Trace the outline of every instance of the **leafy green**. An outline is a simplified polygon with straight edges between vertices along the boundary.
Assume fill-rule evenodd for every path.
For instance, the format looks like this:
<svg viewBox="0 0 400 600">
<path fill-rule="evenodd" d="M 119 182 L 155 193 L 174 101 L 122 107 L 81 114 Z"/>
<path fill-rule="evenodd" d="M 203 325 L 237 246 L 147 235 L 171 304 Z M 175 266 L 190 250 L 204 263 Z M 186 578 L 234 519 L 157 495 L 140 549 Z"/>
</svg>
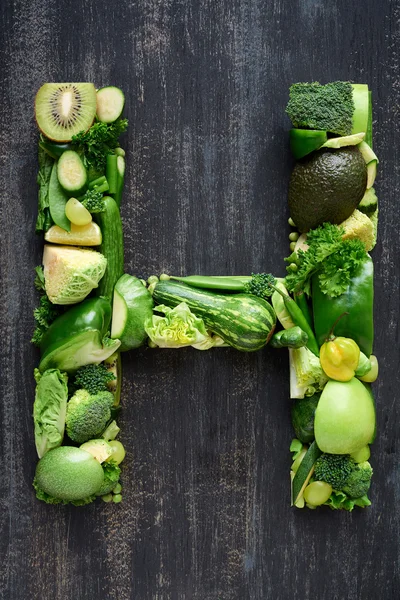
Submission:
<svg viewBox="0 0 400 600">
<path fill-rule="evenodd" d="M 145 321 L 145 331 L 153 343 L 162 348 L 176 348 L 188 346 L 192 346 L 197 349 L 204 350 L 208 349 L 216 345 L 215 341 L 212 336 L 208 333 L 203 320 L 192 313 L 186 303 L 182 302 L 174 308 L 162 305 L 156 306 L 153 310 L 164 314 L 166 316 L 153 315 Z"/>
<path fill-rule="evenodd" d="M 299 249 L 297 253 L 293 253 L 284 261 L 291 263 L 296 262 L 298 269 L 294 272 L 287 268 L 288 272 L 285 279 L 286 286 L 290 292 L 296 293 L 302 291 L 310 295 L 311 291 L 310 281 L 312 276 L 318 272 L 321 291 L 331 297 L 339 296 L 345 292 L 356 269 L 365 259 L 367 254 L 363 243 L 357 239 L 343 241 L 344 229 L 330 223 L 325 223 L 317 228 L 308 232 L 307 239 L 308 249 L 304 251 Z"/>
<path fill-rule="evenodd" d="M 111 153 L 115 148 L 119 146 L 119 136 L 126 131 L 128 124 L 128 119 L 121 119 L 109 124 L 97 122 L 86 132 L 82 132 L 72 137 L 72 142 L 84 155 L 84 163 L 87 168 L 91 168 L 99 172 L 104 172 L 107 155 Z"/>
<path fill-rule="evenodd" d="M 91 190 L 87 190 L 84 195 L 80 201 L 90 213 L 94 214 L 106 211 L 105 210 L 105 203 L 103 193 L 96 190 L 95 188 Z"/>
<path fill-rule="evenodd" d="M 347 496 L 344 492 L 338 491 L 333 491 L 330 497 L 324 504 L 328 506 L 333 510 L 346 510 L 351 512 L 354 508 L 356 506 L 363 508 L 371 505 L 369 498 L 365 495 L 361 497 L 356 499 L 352 499 Z"/>
<path fill-rule="evenodd" d="M 76 373 L 75 378 L 75 387 L 86 389 L 89 393 L 93 395 L 101 391 L 108 391 L 108 383 L 116 379 L 115 375 L 110 371 L 107 368 L 103 363 L 98 364 L 90 364 L 79 368 Z"/>
<path fill-rule="evenodd" d="M 46 452 L 61 445 L 63 440 L 65 425 L 66 412 L 68 393 L 68 376 L 57 369 L 49 369 L 42 374 L 40 378 L 36 372 L 35 377 L 37 382 L 34 405 L 33 406 L 34 430 L 36 450 L 40 459 Z"/>
<path fill-rule="evenodd" d="M 38 199 L 38 214 L 36 224 L 36 233 L 48 230 L 53 222 L 50 213 L 48 191 L 49 193 L 49 183 L 54 160 L 39 146 L 38 156 L 39 162 L 39 170 L 37 180 L 39 186 Z"/>
<path fill-rule="evenodd" d="M 42 294 L 39 301 L 39 306 L 34 309 L 33 313 L 36 325 L 31 341 L 35 346 L 40 346 L 41 341 L 44 334 L 53 321 L 61 314 L 62 310 L 61 308 L 51 303 L 45 291 L 45 286 L 43 270 L 41 266 L 35 267 L 36 275 L 34 285 Z"/>
<path fill-rule="evenodd" d="M 54 505 L 61 504 L 65 505 L 70 504 L 77 506 L 83 506 L 91 503 L 96 499 L 96 495 L 89 496 L 83 499 L 71 501 L 59 499 L 52 496 L 42 490 L 34 478 L 33 484 L 36 494 L 37 499 L 45 502 L 45 503 Z"/>
<path fill-rule="evenodd" d="M 100 489 L 96 494 L 96 496 L 102 496 L 109 493 L 114 489 L 117 484 L 119 480 L 121 469 L 113 459 L 107 461 L 102 463 L 102 466 L 104 474 L 104 481 Z"/>
<path fill-rule="evenodd" d="M 116 420 L 112 420 L 107 426 L 106 428 L 101 435 L 102 438 L 108 442 L 114 440 L 118 435 L 120 431 L 120 429 L 117 424 Z"/>
<path fill-rule="evenodd" d="M 353 123 L 354 104 L 353 97 L 353 89 L 351 83 L 347 82 L 336 81 L 323 85 L 317 82 L 309 83 L 296 83 L 291 86 L 289 92 L 289 100 L 286 111 L 295 128 L 304 128 L 322 130 L 344 136 L 351 134 Z"/>
</svg>

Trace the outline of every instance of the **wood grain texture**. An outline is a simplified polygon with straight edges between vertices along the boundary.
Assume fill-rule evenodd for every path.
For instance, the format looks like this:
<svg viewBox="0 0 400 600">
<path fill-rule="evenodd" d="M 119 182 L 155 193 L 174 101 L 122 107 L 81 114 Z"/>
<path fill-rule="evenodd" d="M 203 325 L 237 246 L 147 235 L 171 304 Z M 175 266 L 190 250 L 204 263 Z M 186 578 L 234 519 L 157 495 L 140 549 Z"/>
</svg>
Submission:
<svg viewBox="0 0 400 600">
<path fill-rule="evenodd" d="M 139 0 L 135 2 L 9 0 L 1 4 L 1 206 L 1 339 L 2 400 L 0 406 L 2 463 L 0 593 L 3 600 L 133 600 L 288 600 L 292 598 L 342 600 L 396 600 L 399 596 L 399 391 L 400 387 L 399 334 L 400 235 L 399 70 L 400 8 L 394 0 L 356 2 L 311 0 Z M 267 350 L 247 356 L 225 348 L 213 352 L 144 350 L 124 355 L 122 440 L 129 452 L 123 474 L 123 504 L 110 506 L 100 503 L 83 508 L 46 506 L 36 501 L 31 486 L 36 461 L 31 417 L 34 388 L 32 371 L 39 357 L 29 343 L 34 305 L 33 267 L 40 262 L 41 241 L 33 236 L 36 211 L 37 132 L 33 118 L 33 96 L 42 82 L 84 80 L 123 87 L 130 127 L 123 143 L 127 151 L 127 180 L 123 209 L 127 270 L 142 277 L 161 272 L 219 274 L 268 270 L 283 274 L 288 235 L 286 197 L 291 164 L 287 141 L 289 122 L 284 113 L 290 82 L 337 79 L 367 82 L 375 94 L 375 148 L 381 160 L 377 189 L 380 201 L 380 240 L 373 254 L 376 268 L 376 353 L 380 357 L 381 375 L 376 387 L 379 436 L 373 448 L 374 484 L 371 493 L 373 509 L 346 514 L 290 510 L 288 477 L 290 436 L 287 353 Z"/>
</svg>

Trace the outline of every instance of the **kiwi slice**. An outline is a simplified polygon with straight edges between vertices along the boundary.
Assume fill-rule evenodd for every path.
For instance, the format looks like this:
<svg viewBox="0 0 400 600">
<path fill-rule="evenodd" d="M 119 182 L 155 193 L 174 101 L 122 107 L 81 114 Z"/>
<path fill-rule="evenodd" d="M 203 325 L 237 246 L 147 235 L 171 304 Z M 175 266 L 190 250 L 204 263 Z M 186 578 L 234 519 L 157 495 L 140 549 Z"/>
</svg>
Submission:
<svg viewBox="0 0 400 600">
<path fill-rule="evenodd" d="M 35 100 L 35 114 L 38 127 L 47 138 L 59 142 L 71 142 L 72 136 L 82 131 L 87 131 L 93 123 L 96 112 L 96 89 L 92 83 L 46 83 L 38 90 Z"/>
</svg>

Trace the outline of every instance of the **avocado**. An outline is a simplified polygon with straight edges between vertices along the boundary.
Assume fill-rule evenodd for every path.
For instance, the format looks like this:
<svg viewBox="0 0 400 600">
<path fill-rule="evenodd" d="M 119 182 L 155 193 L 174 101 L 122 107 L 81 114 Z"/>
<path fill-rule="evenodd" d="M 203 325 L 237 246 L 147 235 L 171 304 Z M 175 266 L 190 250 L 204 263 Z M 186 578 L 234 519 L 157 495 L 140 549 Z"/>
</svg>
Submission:
<svg viewBox="0 0 400 600">
<path fill-rule="evenodd" d="M 289 186 L 289 201 L 290 215 L 300 232 L 306 232 L 326 222 L 340 224 L 348 218 L 359 204 L 365 192 L 367 183 L 367 167 L 364 159 L 357 146 L 350 146 L 332 150 L 327 148 L 319 150 L 297 162 L 292 173 Z"/>
</svg>

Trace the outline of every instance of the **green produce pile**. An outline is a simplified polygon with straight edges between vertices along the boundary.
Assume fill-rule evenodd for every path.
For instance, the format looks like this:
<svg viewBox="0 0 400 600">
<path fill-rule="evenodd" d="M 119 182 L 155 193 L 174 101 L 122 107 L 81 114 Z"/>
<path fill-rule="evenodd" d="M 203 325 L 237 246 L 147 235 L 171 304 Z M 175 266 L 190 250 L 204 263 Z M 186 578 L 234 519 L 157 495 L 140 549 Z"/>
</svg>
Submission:
<svg viewBox="0 0 400 600">
<path fill-rule="evenodd" d="M 121 502 L 120 465 L 125 456 L 116 420 L 120 407 L 121 379 L 121 353 L 140 347 L 175 349 L 190 346 L 202 351 L 226 346 L 243 352 L 289 348 L 291 415 L 296 438 L 292 440 L 291 494 L 294 507 L 314 509 L 322 505 L 347 511 L 371 505 L 368 494 L 371 481 L 370 446 L 376 435 L 375 405 L 371 387 L 378 375 L 378 362 L 373 353 L 373 263 L 369 253 L 377 242 L 378 200 L 373 187 L 379 161 L 372 149 L 372 98 L 367 85 L 335 82 L 324 85 L 315 82 L 292 84 L 286 111 L 292 121 L 289 144 L 296 162 L 289 183 L 290 246 L 285 279 L 263 272 L 239 276 L 153 275 L 146 280 L 125 273 L 120 207 L 125 169 L 125 154 L 118 142 L 128 123 L 122 117 L 124 98 L 122 91 L 112 86 L 96 90 L 91 83 L 44 84 L 37 94 L 35 105 L 37 122 L 41 132 L 39 144 L 39 208 L 36 230 L 44 235 L 45 245 L 42 264 L 36 270 L 35 284 L 41 295 L 34 313 L 36 328 L 31 341 L 40 348 L 41 357 L 35 376 L 37 384 L 34 411 L 35 442 L 39 458 L 34 484 L 37 497 L 49 503 L 84 505 L 100 496 L 106 502 Z"/>
</svg>

